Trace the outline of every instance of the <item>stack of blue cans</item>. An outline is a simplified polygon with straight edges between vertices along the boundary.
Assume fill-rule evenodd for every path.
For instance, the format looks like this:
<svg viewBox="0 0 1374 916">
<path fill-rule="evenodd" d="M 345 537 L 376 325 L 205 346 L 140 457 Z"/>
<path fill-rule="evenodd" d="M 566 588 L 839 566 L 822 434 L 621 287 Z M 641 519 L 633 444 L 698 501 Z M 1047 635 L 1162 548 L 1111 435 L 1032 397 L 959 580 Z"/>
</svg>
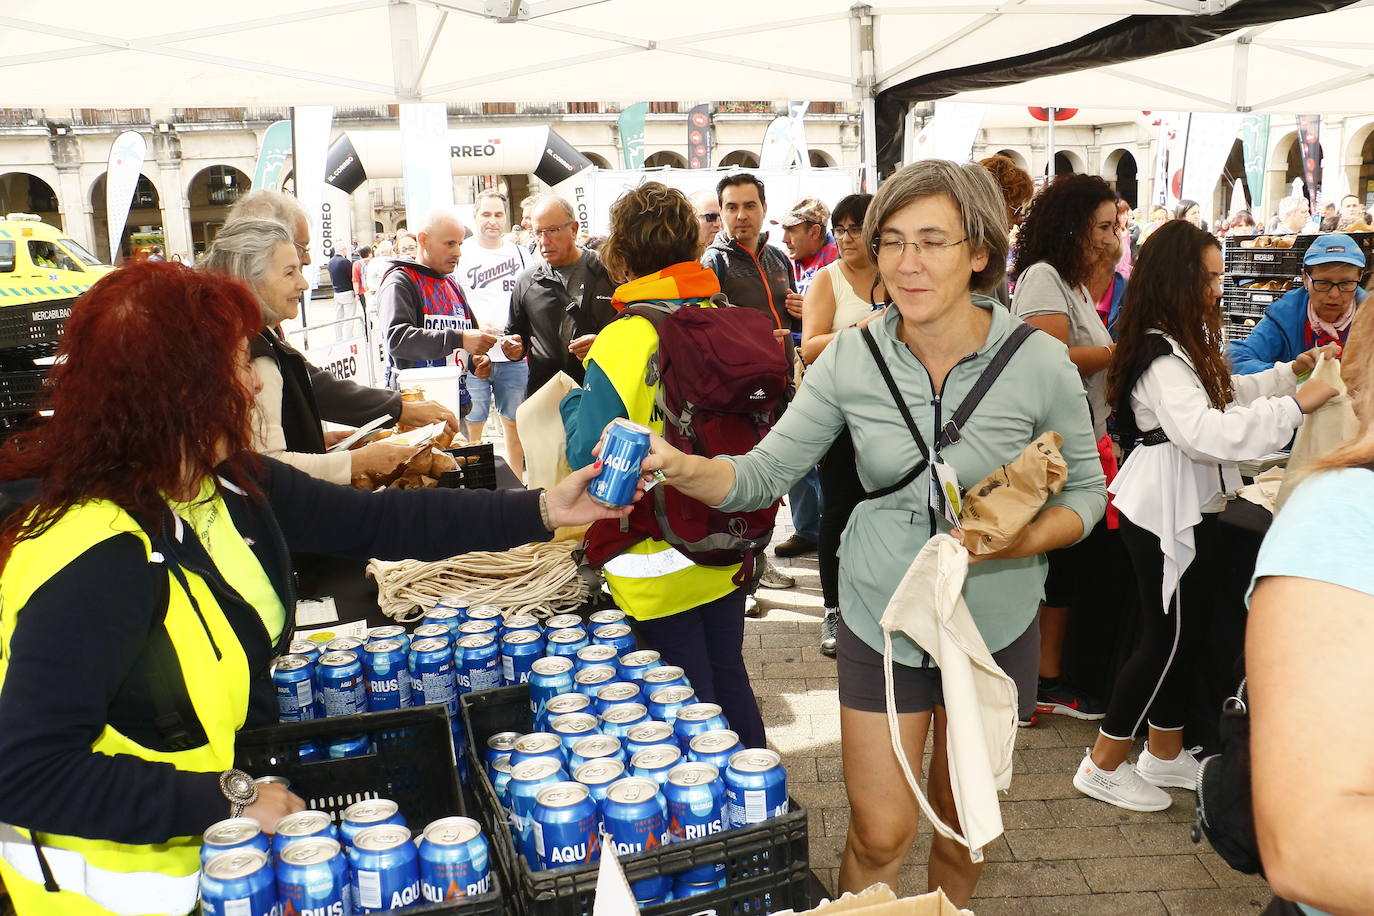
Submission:
<svg viewBox="0 0 1374 916">
<path fill-rule="evenodd" d="M 282 912 L 334 916 L 394 912 L 422 903 L 450 901 L 487 894 L 492 890 L 490 847 L 477 822 L 466 817 L 446 817 L 432 822 L 414 840 L 394 802 L 378 799 L 355 804 L 343 812 L 341 826 L 336 828 L 329 813 L 305 810 L 281 819 L 271 843 L 255 821 L 242 817 L 218 823 L 206 831 L 202 848 L 201 908 L 205 916 L 273 916 Z"/>
</svg>

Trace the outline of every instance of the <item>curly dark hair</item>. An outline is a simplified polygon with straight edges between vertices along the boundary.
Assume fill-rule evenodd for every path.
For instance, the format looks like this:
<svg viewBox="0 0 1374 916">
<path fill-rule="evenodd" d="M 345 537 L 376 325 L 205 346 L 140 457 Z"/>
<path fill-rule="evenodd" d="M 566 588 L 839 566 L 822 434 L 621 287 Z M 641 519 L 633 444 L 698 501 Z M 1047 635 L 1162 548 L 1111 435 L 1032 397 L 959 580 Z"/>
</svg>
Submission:
<svg viewBox="0 0 1374 916">
<path fill-rule="evenodd" d="M 1207 291 L 1210 281 L 1202 259 L 1208 247 L 1220 250 L 1220 243 L 1212 234 L 1183 220 L 1171 220 L 1152 233 L 1140 249 L 1121 309 L 1116 353 L 1108 373 L 1108 401 L 1117 406 L 1132 393 L 1123 389 L 1148 359 L 1148 339 L 1152 330 L 1162 331 L 1177 341 L 1192 362 L 1213 407 L 1221 410 L 1234 398 L 1230 367 L 1223 350 L 1220 309 Z"/>
<path fill-rule="evenodd" d="M 700 255 L 700 229 L 695 210 L 680 191 L 652 181 L 626 191 L 610 208 L 611 230 L 597 251 L 611 278 L 618 282 L 656 272 L 675 263 L 696 260 Z"/>
<path fill-rule="evenodd" d="M 1081 242 L 1088 232 L 1095 211 L 1103 202 L 1115 202 L 1117 195 L 1101 177 L 1075 173 L 1059 175 L 1034 199 L 1028 215 L 1019 232 L 1014 257 L 1013 278 L 1019 277 L 1024 270 L 1039 262 L 1050 263 L 1065 281 L 1072 285 L 1083 283 L 1092 271 L 1093 261 Z"/>
</svg>

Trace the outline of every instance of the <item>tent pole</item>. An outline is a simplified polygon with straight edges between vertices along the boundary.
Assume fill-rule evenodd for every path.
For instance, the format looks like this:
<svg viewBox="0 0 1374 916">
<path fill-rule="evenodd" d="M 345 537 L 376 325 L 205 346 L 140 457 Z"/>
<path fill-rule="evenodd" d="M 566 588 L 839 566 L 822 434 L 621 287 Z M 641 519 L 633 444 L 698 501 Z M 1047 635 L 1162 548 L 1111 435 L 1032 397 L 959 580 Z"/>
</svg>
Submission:
<svg viewBox="0 0 1374 916">
<path fill-rule="evenodd" d="M 1048 113 L 1047 134 L 1047 183 L 1053 181 L 1056 175 L 1055 162 L 1056 153 L 1055 136 L 1055 125 L 1057 108 L 1053 107 L 1046 108 Z"/>
<path fill-rule="evenodd" d="M 291 144 L 293 196 L 299 201 L 299 175 L 297 149 L 297 129 L 298 121 L 295 115 L 295 106 L 290 106 L 288 113 L 291 125 Z M 308 326 L 308 307 L 313 287 L 302 294 L 299 316 L 302 327 Z M 317 269 L 319 265 L 311 265 Z"/>
<path fill-rule="evenodd" d="M 851 72 L 854 77 L 855 94 L 860 103 L 860 136 L 865 174 L 865 190 L 869 193 L 876 193 L 878 185 L 875 94 L 876 83 L 874 43 L 874 21 L 871 7 L 864 3 L 856 3 L 850 10 L 851 40 Z"/>
</svg>

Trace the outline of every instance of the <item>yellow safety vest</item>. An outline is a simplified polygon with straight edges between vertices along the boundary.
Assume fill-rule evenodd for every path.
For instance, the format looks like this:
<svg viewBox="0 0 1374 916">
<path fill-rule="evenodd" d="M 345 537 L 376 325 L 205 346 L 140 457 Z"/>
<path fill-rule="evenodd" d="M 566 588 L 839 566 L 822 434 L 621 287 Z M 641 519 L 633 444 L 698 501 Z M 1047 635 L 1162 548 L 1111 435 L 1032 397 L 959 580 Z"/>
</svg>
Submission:
<svg viewBox="0 0 1374 916">
<path fill-rule="evenodd" d="M 29 832 L 20 825 L 0 825 L 0 874 L 19 916 L 183 916 L 195 908 L 198 896 L 200 836 L 178 837 L 161 844 L 143 845 L 41 833 L 37 837 L 60 892 L 49 892 Z M 112 755 L 126 754 L 193 772 L 220 772 L 233 766 L 235 735 L 245 721 L 249 690 L 248 662 L 238 638 L 203 578 L 188 570 L 185 577 L 206 622 L 203 628 L 185 592 L 170 573 L 165 627 L 177 657 L 190 701 L 209 742 L 202 746 L 174 753 L 146 748 L 107 724 L 92 746 L 93 753 Z M 144 543 L 151 564 L 165 562 L 136 521 L 113 503 L 95 500 L 70 509 L 40 536 L 17 543 L 0 577 L 0 684 L 7 672 L 10 644 L 18 616 L 31 596 L 45 582 L 90 548 L 120 533 L 132 533 Z M 205 631 L 207 626 L 222 656 L 218 659 Z"/>
</svg>

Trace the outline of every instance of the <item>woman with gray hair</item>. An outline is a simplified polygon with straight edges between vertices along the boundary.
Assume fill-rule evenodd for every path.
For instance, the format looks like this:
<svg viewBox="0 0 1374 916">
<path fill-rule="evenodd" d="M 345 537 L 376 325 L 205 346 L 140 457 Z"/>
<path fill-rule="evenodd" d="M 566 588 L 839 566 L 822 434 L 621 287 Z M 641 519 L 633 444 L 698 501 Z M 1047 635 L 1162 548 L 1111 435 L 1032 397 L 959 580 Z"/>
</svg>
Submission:
<svg viewBox="0 0 1374 916">
<path fill-rule="evenodd" d="M 312 384 L 312 367 L 301 354 L 283 340 L 278 330 L 281 323 L 298 315 L 300 294 L 309 287 L 302 273 L 300 255 L 289 230 L 276 220 L 249 217 L 230 221 L 222 227 L 199 269 L 240 278 L 256 295 L 261 307 L 265 329 L 249 343 L 253 369 L 262 383 L 254 411 L 254 448 L 315 477 L 346 486 L 357 474 L 391 471 L 414 450 L 382 441 L 340 453 L 326 453 L 327 439 Z M 393 397 L 391 392 L 379 391 L 375 414 L 385 413 L 381 403 Z"/>
<path fill-rule="evenodd" d="M 905 167 L 884 183 L 867 212 L 863 231 L 892 304 L 865 328 L 841 330 L 811 367 L 789 410 L 766 438 L 748 455 L 710 459 L 682 454 L 656 437 L 645 470 L 661 470 L 683 494 L 728 511 L 764 507 L 783 494 L 821 457 L 846 425 L 853 438 L 858 474 L 867 495 L 856 507 L 841 540 L 838 657 L 842 757 L 851 814 L 838 891 L 858 891 L 878 881 L 897 887 L 900 866 L 916 837 L 919 809 L 888 740 L 880 620 L 896 588 L 919 551 L 933 535 L 952 531 L 929 465 L 968 487 L 1012 459 L 1044 431 L 1061 433 L 1069 479 L 1012 546 L 971 566 L 963 595 L 992 656 L 1023 692 L 1034 693 L 1038 656 L 1037 610 L 1045 573 L 1044 552 L 1068 545 L 1091 529 L 1105 509 L 1105 492 L 1082 385 L 1061 344 L 1043 333 L 1028 335 L 952 438 L 940 437 L 1019 322 L 987 295 L 1004 275 L 1008 245 L 1004 201 L 989 173 L 981 167 L 931 159 Z M 900 633 L 893 635 L 895 703 L 902 743 L 908 759 L 920 762 L 931 729 L 935 744 L 926 791 L 938 816 L 958 830 L 946 750 L 946 716 L 940 674 L 922 647 Z M 962 844 L 934 836 L 927 879 L 961 906 L 968 903 L 981 871 Z M 874 385 L 872 372 L 855 368 L 877 369 L 887 384 Z"/>
</svg>

